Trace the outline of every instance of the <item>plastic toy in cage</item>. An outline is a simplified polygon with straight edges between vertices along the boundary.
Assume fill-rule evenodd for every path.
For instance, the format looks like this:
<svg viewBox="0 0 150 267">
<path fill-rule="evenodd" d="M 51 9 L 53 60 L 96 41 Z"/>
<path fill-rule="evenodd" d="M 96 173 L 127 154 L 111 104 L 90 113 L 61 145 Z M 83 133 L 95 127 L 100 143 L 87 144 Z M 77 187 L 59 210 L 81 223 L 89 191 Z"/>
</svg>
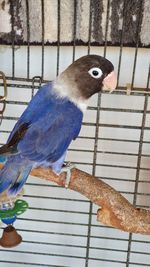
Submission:
<svg viewBox="0 0 150 267">
<path fill-rule="evenodd" d="M 17 232 L 13 225 L 19 215 L 23 214 L 27 209 L 28 207 L 28 203 L 25 201 L 20 199 L 14 200 L 16 201 L 11 200 L 7 202 L 2 202 L 0 205 L 0 218 L 3 223 L 7 225 L 7 226 L 4 230 L 2 236 L 0 240 L 0 246 L 5 247 L 12 247 L 16 246 L 21 243 L 22 239 L 22 238 Z"/>
</svg>

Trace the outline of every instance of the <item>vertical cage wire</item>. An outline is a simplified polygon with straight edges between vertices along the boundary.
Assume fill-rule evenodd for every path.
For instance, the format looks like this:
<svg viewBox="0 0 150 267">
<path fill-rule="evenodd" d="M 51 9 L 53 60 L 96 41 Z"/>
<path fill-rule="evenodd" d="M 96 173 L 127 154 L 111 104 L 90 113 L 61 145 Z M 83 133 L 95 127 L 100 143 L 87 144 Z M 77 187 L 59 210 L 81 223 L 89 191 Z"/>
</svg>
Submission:
<svg viewBox="0 0 150 267">
<path fill-rule="evenodd" d="M 144 134 L 144 129 L 146 120 L 146 116 L 148 103 L 148 95 L 145 95 L 144 106 L 143 114 L 142 119 L 141 131 L 140 135 L 139 146 L 138 153 L 137 164 L 136 177 L 134 190 L 133 205 L 136 205 L 137 195 L 138 191 L 138 187 L 140 174 L 141 158 L 142 154 L 142 150 Z M 130 259 L 131 245 L 132 239 L 132 235 L 130 232 L 129 237 L 128 247 L 127 260 L 127 266 L 129 266 Z"/>
<path fill-rule="evenodd" d="M 92 175 L 95 176 L 96 174 L 96 167 L 97 157 L 98 141 L 99 131 L 100 115 L 101 99 L 101 95 L 99 92 L 97 102 L 96 122 L 95 131 L 95 135 L 93 157 L 93 162 Z M 86 261 L 85 266 L 88 267 L 89 254 L 90 244 L 91 229 L 92 217 L 93 204 L 91 203 L 90 202 L 89 213 L 88 229 L 88 233 L 86 249 Z M 108 1 L 107 6 L 106 20 L 105 33 L 105 44 L 104 49 L 103 56 L 106 57 L 107 41 L 108 24 L 109 12 L 110 1 Z M 92 17 L 92 13 L 90 12 L 89 21 L 89 33 L 88 50 L 88 54 L 90 54 L 90 50 L 91 32 L 91 27 Z M 90 11 L 91 11 L 91 0 L 90 2 Z"/>
</svg>

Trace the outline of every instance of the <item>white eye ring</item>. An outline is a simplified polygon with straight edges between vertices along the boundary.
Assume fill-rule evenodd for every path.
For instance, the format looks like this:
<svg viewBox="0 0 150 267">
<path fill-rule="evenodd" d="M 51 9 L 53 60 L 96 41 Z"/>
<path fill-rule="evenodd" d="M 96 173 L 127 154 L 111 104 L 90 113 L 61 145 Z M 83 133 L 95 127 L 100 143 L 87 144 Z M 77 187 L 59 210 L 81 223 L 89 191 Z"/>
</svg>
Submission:
<svg viewBox="0 0 150 267">
<path fill-rule="evenodd" d="M 101 77 L 102 75 L 103 74 L 101 69 L 97 67 L 95 67 L 91 68 L 88 72 L 93 78 L 97 79 Z"/>
</svg>

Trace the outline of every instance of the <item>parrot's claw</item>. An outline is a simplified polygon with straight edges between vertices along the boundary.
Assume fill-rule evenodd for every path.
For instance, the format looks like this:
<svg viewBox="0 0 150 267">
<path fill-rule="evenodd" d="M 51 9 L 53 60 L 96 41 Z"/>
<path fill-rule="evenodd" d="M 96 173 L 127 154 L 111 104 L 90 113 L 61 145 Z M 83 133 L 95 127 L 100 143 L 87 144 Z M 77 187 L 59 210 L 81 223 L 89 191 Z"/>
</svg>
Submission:
<svg viewBox="0 0 150 267">
<path fill-rule="evenodd" d="M 69 185 L 71 178 L 71 171 L 74 167 L 75 169 L 75 165 L 70 162 L 66 162 L 68 163 L 64 164 L 62 168 L 60 173 L 66 172 L 65 183 L 65 187 L 66 189 L 70 186 Z"/>
</svg>

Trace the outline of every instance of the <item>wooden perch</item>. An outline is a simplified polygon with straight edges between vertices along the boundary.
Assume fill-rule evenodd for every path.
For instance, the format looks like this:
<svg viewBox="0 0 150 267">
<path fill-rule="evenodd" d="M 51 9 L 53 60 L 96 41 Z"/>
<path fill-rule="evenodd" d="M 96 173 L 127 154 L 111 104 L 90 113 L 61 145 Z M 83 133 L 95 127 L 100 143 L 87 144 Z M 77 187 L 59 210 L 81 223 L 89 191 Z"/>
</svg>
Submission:
<svg viewBox="0 0 150 267">
<path fill-rule="evenodd" d="M 85 196 L 92 202 L 101 207 L 97 211 L 97 220 L 101 222 L 106 225 L 111 226 L 124 231 L 143 234 L 150 235 L 150 211 L 136 208 L 131 204 L 119 193 L 110 186 L 101 180 L 96 178 L 89 174 L 78 169 L 74 168 L 71 172 L 71 179 L 68 188 L 78 192 Z M 32 170 L 30 174 L 34 176 L 54 182 L 61 186 L 65 187 L 65 172 L 58 176 L 49 169 L 37 168 Z M 0 198 L 1 201 L 1 195 Z"/>
<path fill-rule="evenodd" d="M 101 207 L 97 213 L 97 220 L 101 222 L 106 225 L 114 227 L 121 230 L 134 233 L 138 233 L 150 235 L 150 211 L 136 208 L 131 204 L 119 193 L 110 186 L 101 180 L 89 174 L 78 169 L 74 168 L 71 172 L 71 179 L 68 188 L 78 192 L 85 196 L 92 202 Z M 31 175 L 43 178 L 50 181 L 54 182 L 61 186 L 65 186 L 65 175 L 63 172 L 59 177 L 55 174 L 49 169 L 35 168 L 37 169 L 32 170 Z"/>
</svg>

